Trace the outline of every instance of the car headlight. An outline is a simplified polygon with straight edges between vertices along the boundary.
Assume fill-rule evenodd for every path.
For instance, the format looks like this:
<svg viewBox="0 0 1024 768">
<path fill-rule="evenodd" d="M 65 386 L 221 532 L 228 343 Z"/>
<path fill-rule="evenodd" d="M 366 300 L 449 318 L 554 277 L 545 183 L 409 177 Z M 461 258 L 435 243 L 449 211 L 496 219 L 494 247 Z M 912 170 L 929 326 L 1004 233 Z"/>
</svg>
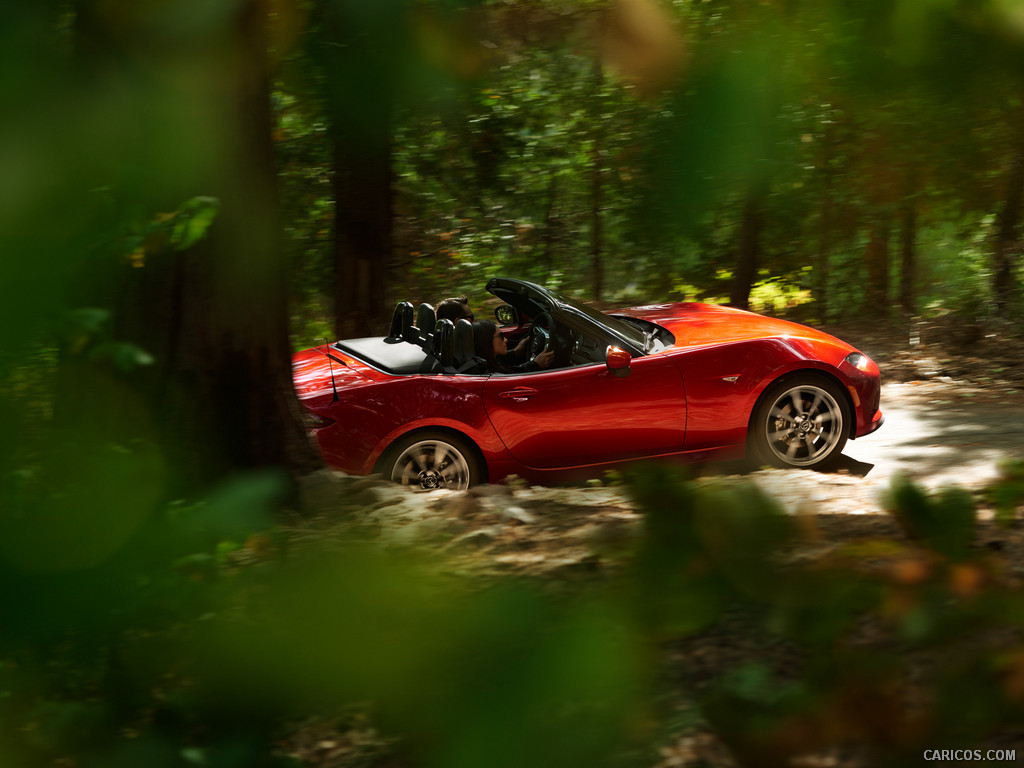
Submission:
<svg viewBox="0 0 1024 768">
<path fill-rule="evenodd" d="M 866 371 L 871 367 L 872 363 L 871 359 L 862 353 L 854 352 L 847 356 L 844 361 L 848 363 L 852 366 L 862 371 Z"/>
</svg>

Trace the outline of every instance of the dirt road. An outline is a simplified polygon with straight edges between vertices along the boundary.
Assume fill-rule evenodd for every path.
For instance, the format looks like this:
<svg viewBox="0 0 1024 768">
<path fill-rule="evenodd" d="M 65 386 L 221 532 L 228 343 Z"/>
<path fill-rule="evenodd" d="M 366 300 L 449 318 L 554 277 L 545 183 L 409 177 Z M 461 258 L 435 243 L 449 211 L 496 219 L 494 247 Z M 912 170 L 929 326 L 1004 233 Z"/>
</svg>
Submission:
<svg viewBox="0 0 1024 768">
<path fill-rule="evenodd" d="M 887 483 L 895 472 L 905 472 L 922 484 L 931 488 L 949 484 L 977 487 L 989 483 L 996 475 L 996 465 L 1003 456 L 1024 456 L 1024 405 L 1020 398 L 989 390 L 973 389 L 947 382 L 935 380 L 884 385 L 882 399 L 886 422 L 876 434 L 848 443 L 844 453 L 849 460 L 845 465 L 852 473 L 863 475 L 865 483 L 872 485 Z"/>
<path fill-rule="evenodd" d="M 1024 457 L 1024 393 L 967 386 L 954 382 L 935 379 L 884 384 L 881 405 L 887 421 L 876 433 L 846 444 L 844 459 L 835 472 L 823 473 L 804 471 L 764 471 L 753 473 L 753 479 L 790 507 L 802 506 L 806 511 L 854 514 L 880 512 L 880 497 L 896 473 L 905 473 L 929 490 L 955 484 L 975 491 L 988 486 L 997 477 L 999 461 L 1005 457 Z"/>
</svg>

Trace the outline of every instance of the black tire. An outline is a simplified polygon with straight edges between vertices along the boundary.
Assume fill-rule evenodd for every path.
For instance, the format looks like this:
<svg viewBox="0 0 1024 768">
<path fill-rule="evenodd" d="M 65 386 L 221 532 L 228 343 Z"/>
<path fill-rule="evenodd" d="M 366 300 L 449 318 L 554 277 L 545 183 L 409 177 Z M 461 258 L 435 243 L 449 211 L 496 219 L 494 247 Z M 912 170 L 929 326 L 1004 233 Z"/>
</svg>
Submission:
<svg viewBox="0 0 1024 768">
<path fill-rule="evenodd" d="M 386 478 L 417 491 L 428 491 L 443 488 L 454 490 L 464 490 L 481 482 L 485 475 L 483 463 L 475 446 L 465 438 L 442 430 L 423 430 L 406 435 L 390 446 L 378 466 L 380 471 Z"/>
<path fill-rule="evenodd" d="M 853 417 L 848 403 L 838 384 L 823 376 L 808 374 L 799 374 L 784 378 L 770 385 L 758 400 L 750 426 L 749 442 L 757 459 L 763 463 L 784 467 L 808 469 L 827 469 L 837 462 L 847 441 Z"/>
</svg>

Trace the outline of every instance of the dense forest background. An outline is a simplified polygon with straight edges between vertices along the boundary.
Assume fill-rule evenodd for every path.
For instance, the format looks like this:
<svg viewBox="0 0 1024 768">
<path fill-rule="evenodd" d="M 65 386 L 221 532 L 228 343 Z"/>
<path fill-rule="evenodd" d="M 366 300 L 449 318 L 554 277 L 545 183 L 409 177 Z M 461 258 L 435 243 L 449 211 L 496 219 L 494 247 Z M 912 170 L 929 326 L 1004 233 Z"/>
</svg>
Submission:
<svg viewBox="0 0 1024 768">
<path fill-rule="evenodd" d="M 779 568 L 794 531 L 772 502 L 749 488 L 701 491 L 677 474 L 651 470 L 628 480 L 648 526 L 611 580 L 550 593 L 531 584 L 479 585 L 436 564 L 355 547 L 289 554 L 289 532 L 305 512 L 299 480 L 320 468 L 291 386 L 290 352 L 325 338 L 383 333 L 394 300 L 431 301 L 465 293 L 482 308 L 484 281 L 496 274 L 527 278 L 605 306 L 689 299 L 720 301 L 816 323 L 893 323 L 942 314 L 967 340 L 1020 328 L 1024 184 L 1024 10 L 1013 0 L 742 0 L 15 0 L 4 5 L 0 38 L 0 504 L 0 766 L 258 766 L 301 762 L 280 740 L 309 716 L 377 723 L 397 744 L 378 765 L 653 765 L 651 734 L 675 721 L 657 673 L 660 649 L 739 611 L 761 631 L 800 644 L 807 676 L 782 687 L 761 668 L 741 668 L 703 703 L 686 703 L 687 722 L 712 723 L 742 764 L 764 765 L 824 740 L 864 739 L 897 764 L 924 744 L 964 746 L 1019 720 L 1024 653 L 973 649 L 930 690 L 936 705 L 892 734 L 895 671 L 906 643 L 931 649 L 986 626 L 1020 631 L 1020 585 L 973 558 L 973 498 L 953 492 L 932 499 L 909 483 L 895 489 L 892 504 L 914 544 L 865 548 L 812 573 Z M 866 615 L 894 623 L 894 638 L 870 649 L 850 639 Z M 897 564 L 876 579 L 849 562 L 881 552 Z M 1019 471 L 1003 505 L 1010 523 L 1021 494 Z M 383 491 L 353 488 L 350 498 L 375 500 Z"/>
<path fill-rule="evenodd" d="M 304 47 L 282 67 L 276 95 L 280 119 L 277 145 L 293 272 L 297 336 L 314 317 L 327 324 L 338 306 L 336 335 L 358 334 L 383 323 L 385 298 L 433 301 L 456 292 L 477 296 L 489 276 L 511 273 L 609 304 L 700 299 L 775 311 L 790 310 L 814 322 L 958 311 L 970 321 L 1012 316 L 1018 307 L 1021 124 L 1020 33 L 1005 6 L 917 2 L 894 4 L 624 2 L 612 3 L 494 3 L 467 10 L 421 3 L 408 17 L 392 18 L 380 10 L 351 61 L 311 57 Z M 315 51 L 346 37 L 321 20 L 306 41 Z M 335 83 L 345 65 L 351 67 L 356 86 Z"/>
</svg>

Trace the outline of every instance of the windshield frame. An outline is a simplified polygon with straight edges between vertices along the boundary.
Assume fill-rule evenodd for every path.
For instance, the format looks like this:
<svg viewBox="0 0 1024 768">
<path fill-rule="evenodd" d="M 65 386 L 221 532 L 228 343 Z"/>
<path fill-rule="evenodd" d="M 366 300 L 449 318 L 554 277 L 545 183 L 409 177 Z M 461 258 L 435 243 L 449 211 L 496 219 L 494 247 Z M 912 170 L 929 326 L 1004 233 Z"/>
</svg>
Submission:
<svg viewBox="0 0 1024 768">
<path fill-rule="evenodd" d="M 512 278 L 490 278 L 485 290 L 514 307 L 529 320 L 539 311 L 560 312 L 566 322 L 571 318 L 578 318 L 580 322 L 590 325 L 594 331 L 608 338 L 611 344 L 625 349 L 634 357 L 648 355 L 655 346 L 649 334 L 615 317 L 588 305 L 531 282 Z"/>
<path fill-rule="evenodd" d="M 581 314 L 613 334 L 629 343 L 634 349 L 642 354 L 649 353 L 653 345 L 652 338 L 639 329 L 597 309 L 576 300 L 553 291 L 548 292 L 559 302 Z"/>
</svg>

